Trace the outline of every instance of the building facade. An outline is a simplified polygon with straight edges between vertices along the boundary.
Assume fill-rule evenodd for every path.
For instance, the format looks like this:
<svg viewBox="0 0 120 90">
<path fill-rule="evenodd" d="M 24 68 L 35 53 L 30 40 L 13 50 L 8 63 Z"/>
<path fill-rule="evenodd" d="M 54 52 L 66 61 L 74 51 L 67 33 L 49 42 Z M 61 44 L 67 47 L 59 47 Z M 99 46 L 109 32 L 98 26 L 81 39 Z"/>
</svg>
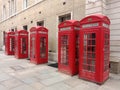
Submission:
<svg viewBox="0 0 120 90">
<path fill-rule="evenodd" d="M 1 10 L 2 12 L 0 25 L 1 29 L 1 40 L 3 40 L 3 33 L 4 31 L 15 30 L 26 29 L 29 31 L 32 26 L 42 25 L 48 28 L 49 30 L 49 51 L 51 52 L 50 55 L 53 58 L 51 59 L 57 60 L 57 50 L 58 32 L 58 24 L 63 21 L 66 20 L 70 19 L 74 19 L 79 20 L 85 16 L 85 4 L 84 0 L 52 0 L 52 3 L 51 0 L 0 0 L 2 5 L 1 6 Z M 1 41 L 0 43 L 1 43 L 0 47 L 2 47 L 4 41 Z M 11 7 L 12 2 L 14 2 L 14 8 Z M 9 3 L 11 5 L 10 8 L 9 7 Z"/>
<path fill-rule="evenodd" d="M 120 24 L 120 0 L 51 0 L 53 1 L 49 0 L 0 0 L 0 13 L 1 11 L 0 18 L 0 48 L 3 48 L 4 44 L 4 32 L 7 31 L 11 30 L 13 31 L 23 29 L 29 31 L 32 26 L 37 26 L 39 25 L 47 27 L 49 30 L 49 59 L 57 61 L 58 40 L 58 25 L 59 23 L 64 21 L 65 20 L 73 19 L 77 20 L 81 20 L 85 16 L 97 13 L 101 13 L 106 15 L 110 18 L 111 22 L 111 27 L 110 25 L 111 33 L 111 39 L 110 37 L 111 43 L 111 52 L 110 56 L 112 72 L 117 73 L 119 73 L 120 71 Z"/>
<path fill-rule="evenodd" d="M 91 15 L 89 14 L 99 13 L 104 14 L 108 16 L 111 22 L 110 29 L 110 57 L 111 67 L 110 65 L 111 69 L 111 72 L 116 73 L 120 73 L 120 0 L 86 0 L 85 13 L 85 15 Z"/>
</svg>

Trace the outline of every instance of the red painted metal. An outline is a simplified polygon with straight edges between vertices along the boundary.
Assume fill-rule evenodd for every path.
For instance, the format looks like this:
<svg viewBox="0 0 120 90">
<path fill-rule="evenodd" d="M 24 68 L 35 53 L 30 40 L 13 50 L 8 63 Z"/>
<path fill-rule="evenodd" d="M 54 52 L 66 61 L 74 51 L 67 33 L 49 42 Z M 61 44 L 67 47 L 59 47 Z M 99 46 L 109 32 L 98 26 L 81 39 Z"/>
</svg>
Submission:
<svg viewBox="0 0 120 90">
<path fill-rule="evenodd" d="M 8 55 L 14 55 L 14 51 L 15 47 L 14 48 L 15 38 L 15 32 L 6 32 L 5 35 L 5 54 Z"/>
<path fill-rule="evenodd" d="M 59 24 L 59 30 L 58 45 L 58 68 L 60 72 L 63 72 L 70 75 L 74 75 L 78 73 L 78 68 L 79 62 L 78 64 L 79 54 L 79 36 L 80 26 L 80 22 L 78 21 L 72 20 L 69 20 L 65 21 Z"/>
<path fill-rule="evenodd" d="M 80 55 L 79 53 L 80 58 L 79 63 L 80 61 L 79 68 L 79 76 L 80 78 L 88 80 L 101 84 L 106 80 L 108 79 L 109 75 L 109 62 L 110 46 L 110 31 L 109 29 L 110 21 L 107 16 L 102 15 L 98 14 L 100 15 L 93 15 L 86 17 L 80 21 L 80 26 L 81 30 L 80 31 Z"/>
<path fill-rule="evenodd" d="M 15 34 L 15 57 L 19 59 L 26 58 L 28 58 L 28 32 L 25 30 L 18 30 L 20 31 L 16 31 Z"/>
<path fill-rule="evenodd" d="M 30 61 L 33 63 L 38 64 L 47 63 L 48 61 L 48 29 L 44 27 L 40 26 L 36 27 L 32 27 L 30 30 Z"/>
</svg>

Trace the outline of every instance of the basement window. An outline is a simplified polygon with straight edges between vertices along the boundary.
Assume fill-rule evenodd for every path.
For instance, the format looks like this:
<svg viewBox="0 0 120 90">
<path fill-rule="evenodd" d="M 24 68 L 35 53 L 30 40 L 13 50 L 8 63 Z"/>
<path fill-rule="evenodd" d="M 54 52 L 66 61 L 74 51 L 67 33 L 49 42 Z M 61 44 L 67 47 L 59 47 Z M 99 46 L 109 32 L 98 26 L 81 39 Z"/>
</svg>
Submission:
<svg viewBox="0 0 120 90">
<path fill-rule="evenodd" d="M 71 20 L 71 13 L 67 13 L 69 14 L 66 14 L 59 16 L 59 23 L 63 22 L 67 20 Z"/>
<path fill-rule="evenodd" d="M 12 29 L 10 30 L 14 32 L 14 29 Z"/>
<path fill-rule="evenodd" d="M 44 26 L 44 21 L 38 21 L 37 24 L 37 26 Z"/>
<path fill-rule="evenodd" d="M 25 25 L 24 24 L 23 29 L 27 31 L 28 27 L 29 26 Z"/>
<path fill-rule="evenodd" d="M 15 31 L 17 31 L 17 27 L 15 27 Z"/>
</svg>

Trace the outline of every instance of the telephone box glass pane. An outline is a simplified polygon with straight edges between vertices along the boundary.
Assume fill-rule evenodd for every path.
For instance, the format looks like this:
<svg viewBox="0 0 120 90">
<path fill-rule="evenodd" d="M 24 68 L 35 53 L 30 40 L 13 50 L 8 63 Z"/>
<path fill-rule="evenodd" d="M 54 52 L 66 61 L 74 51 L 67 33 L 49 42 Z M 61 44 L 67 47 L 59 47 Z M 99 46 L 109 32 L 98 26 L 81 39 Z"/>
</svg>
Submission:
<svg viewBox="0 0 120 90">
<path fill-rule="evenodd" d="M 18 51 L 18 40 L 16 36 L 15 41 L 15 55 Z"/>
<path fill-rule="evenodd" d="M 96 33 L 88 33 L 84 34 L 84 44 L 83 42 L 84 46 L 83 61 L 84 59 L 83 64 L 83 69 L 87 71 L 95 72 L 95 64 L 96 60 L 95 62 L 96 58 L 96 53 L 95 55 L 96 47 Z"/>
<path fill-rule="evenodd" d="M 14 38 L 10 38 L 10 51 L 14 51 Z"/>
<path fill-rule="evenodd" d="M 21 38 L 21 52 L 22 54 L 26 54 L 27 53 L 26 50 L 26 38 Z"/>
<path fill-rule="evenodd" d="M 79 35 L 76 35 L 76 62 L 78 62 L 79 58 Z"/>
<path fill-rule="evenodd" d="M 31 47 L 31 52 L 32 58 L 35 58 L 35 38 L 33 36 L 32 38 L 31 41 L 32 39 L 31 44 L 32 44 Z"/>
<path fill-rule="evenodd" d="M 67 35 L 63 35 L 62 37 L 61 35 L 61 64 L 68 65 L 68 52 L 69 48 L 68 44 L 69 40 L 68 42 L 68 36 Z"/>
<path fill-rule="evenodd" d="M 41 37 L 40 40 L 40 56 L 41 58 L 45 58 L 46 56 L 46 37 Z"/>
<path fill-rule="evenodd" d="M 104 38 L 104 71 L 110 70 L 109 69 L 109 42 L 110 44 L 109 39 L 109 34 L 107 33 L 103 34 L 105 35 Z"/>
</svg>

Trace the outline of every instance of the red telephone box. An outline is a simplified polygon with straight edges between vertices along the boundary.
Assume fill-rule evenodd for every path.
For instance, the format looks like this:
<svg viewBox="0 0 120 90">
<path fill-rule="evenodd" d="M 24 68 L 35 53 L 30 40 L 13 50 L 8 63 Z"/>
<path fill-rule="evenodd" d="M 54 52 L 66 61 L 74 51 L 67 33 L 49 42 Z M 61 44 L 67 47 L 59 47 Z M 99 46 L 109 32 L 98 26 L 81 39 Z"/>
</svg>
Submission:
<svg viewBox="0 0 120 90">
<path fill-rule="evenodd" d="M 59 24 L 59 35 L 58 39 L 59 37 L 58 46 L 58 67 L 59 71 L 63 72 L 70 75 L 74 75 L 78 73 L 78 67 L 79 51 L 79 36 L 80 26 L 80 22 L 78 21 L 72 20 L 69 20 L 65 21 Z"/>
<path fill-rule="evenodd" d="M 20 59 L 21 58 L 28 58 L 28 32 L 25 30 L 18 30 L 20 31 L 16 31 L 15 34 L 15 57 Z"/>
<path fill-rule="evenodd" d="M 37 26 L 39 27 L 32 27 L 30 30 L 30 59 L 32 63 L 38 64 L 47 63 L 48 61 L 48 31 L 45 27 L 41 26 Z"/>
<path fill-rule="evenodd" d="M 109 75 L 109 62 L 110 46 L 110 31 L 109 29 L 110 21 L 107 16 L 105 16 L 100 14 L 98 15 L 93 15 L 86 17 L 80 21 L 80 25 L 81 29 L 80 34 L 80 58 L 79 73 L 79 77 L 81 78 L 95 82 L 99 84 L 101 84 L 106 80 L 108 79 Z"/>
<path fill-rule="evenodd" d="M 14 48 L 15 38 L 15 32 L 6 32 L 5 35 L 5 53 L 8 55 L 14 55 L 14 50 L 15 46 Z"/>
</svg>

